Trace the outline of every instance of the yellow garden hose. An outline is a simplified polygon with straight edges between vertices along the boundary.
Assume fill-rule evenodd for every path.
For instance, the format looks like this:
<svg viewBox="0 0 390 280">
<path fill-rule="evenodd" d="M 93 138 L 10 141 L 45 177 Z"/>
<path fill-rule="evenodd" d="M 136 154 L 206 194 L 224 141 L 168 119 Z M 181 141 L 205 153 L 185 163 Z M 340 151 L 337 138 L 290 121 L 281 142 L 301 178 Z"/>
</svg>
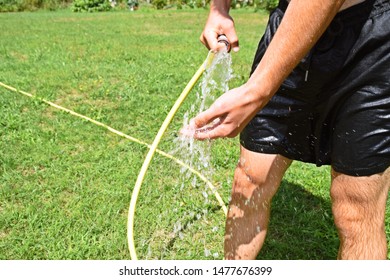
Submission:
<svg viewBox="0 0 390 280">
<path fill-rule="evenodd" d="M 174 104 L 171 109 L 160 128 L 151 146 L 142 166 L 133 190 L 129 207 L 128 220 L 128 242 L 131 258 L 133 260 L 137 260 L 137 256 L 134 241 L 134 231 L 133 233 L 135 210 L 139 192 L 144 178 L 151 161 L 159 143 L 163 135 L 174 116 L 181 105 L 185 99 L 196 83 L 202 75 L 205 70 L 209 67 L 215 55 L 213 51 L 209 51 L 207 58 L 194 75 L 189 82 L 182 92 L 179 97 Z M 224 210 L 226 214 L 228 210 Z"/>
<path fill-rule="evenodd" d="M 163 134 L 180 106 L 186 97 L 203 73 L 210 66 L 215 54 L 210 51 L 206 59 L 187 85 L 167 116 L 158 133 L 152 145 L 149 144 L 115 129 L 105 124 L 88 117 L 44 99 L 27 92 L 19 90 L 15 88 L 0 82 L 0 86 L 10 90 L 38 100 L 60 110 L 90 122 L 96 125 L 104 128 L 115 134 L 137 143 L 149 147 L 149 152 L 145 160 L 140 173 L 137 179 L 136 185 L 133 190 L 129 209 L 128 220 L 128 239 L 130 254 L 132 259 L 137 259 L 137 255 L 135 249 L 133 232 L 135 208 L 138 194 L 148 167 L 155 152 L 174 161 L 197 176 L 210 188 L 221 207 L 225 215 L 227 215 L 227 209 L 221 197 L 211 182 L 204 176 L 201 173 L 182 161 L 167 153 L 158 149 L 157 148 Z"/>
<path fill-rule="evenodd" d="M 150 148 L 152 146 L 147 143 L 129 135 L 115 129 L 105 124 L 71 110 L 56 104 L 47 100 L 43 99 L 24 91 L 18 90 L 15 88 L 0 82 L 0 86 L 12 91 L 23 94 L 24 95 L 36 99 L 53 107 L 80 118 L 90 122 L 96 125 L 104 128 L 117 135 L 125 138 L 131 141 Z M 161 150 L 156 149 L 156 153 L 161 155 L 172 160 L 181 166 L 187 169 L 192 173 L 199 177 L 213 192 L 215 196 L 226 216 L 227 212 L 227 209 L 221 197 L 217 191 L 215 187 L 210 180 L 209 180 L 203 175 L 198 171 L 179 159 Z"/>
</svg>

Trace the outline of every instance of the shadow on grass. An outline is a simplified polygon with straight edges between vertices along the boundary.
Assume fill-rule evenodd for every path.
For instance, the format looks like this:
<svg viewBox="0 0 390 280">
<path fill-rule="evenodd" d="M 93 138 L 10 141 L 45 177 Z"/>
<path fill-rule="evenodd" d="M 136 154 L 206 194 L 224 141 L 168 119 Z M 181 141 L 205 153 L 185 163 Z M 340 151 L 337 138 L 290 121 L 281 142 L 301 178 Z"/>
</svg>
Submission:
<svg viewBox="0 0 390 280">
<path fill-rule="evenodd" d="M 313 195 L 302 187 L 284 180 L 278 192 L 275 196 L 272 203 L 271 218 L 267 237 L 264 245 L 257 259 L 265 259 L 284 260 L 289 259 L 312 260 L 328 260 L 336 259 L 339 242 L 337 232 L 334 225 L 331 209 L 331 205 L 330 201 Z"/>
</svg>

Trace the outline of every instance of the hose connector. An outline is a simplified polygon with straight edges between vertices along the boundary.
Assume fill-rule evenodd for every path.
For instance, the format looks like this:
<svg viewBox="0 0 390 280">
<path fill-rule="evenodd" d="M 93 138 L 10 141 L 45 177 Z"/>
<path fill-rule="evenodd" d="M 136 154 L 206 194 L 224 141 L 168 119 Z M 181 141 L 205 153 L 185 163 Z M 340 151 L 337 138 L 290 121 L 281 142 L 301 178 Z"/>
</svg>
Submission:
<svg viewBox="0 0 390 280">
<path fill-rule="evenodd" d="M 225 34 L 222 34 L 217 37 L 218 43 L 222 43 L 225 44 L 227 52 L 230 52 L 231 48 L 230 41 L 229 43 L 228 39 Z"/>
</svg>

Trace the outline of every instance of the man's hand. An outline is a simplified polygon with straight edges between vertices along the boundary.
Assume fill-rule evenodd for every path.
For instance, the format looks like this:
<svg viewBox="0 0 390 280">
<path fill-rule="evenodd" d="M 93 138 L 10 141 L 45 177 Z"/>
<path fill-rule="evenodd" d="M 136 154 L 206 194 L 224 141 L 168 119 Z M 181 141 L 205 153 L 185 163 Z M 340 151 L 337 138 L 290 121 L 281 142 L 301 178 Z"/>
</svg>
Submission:
<svg viewBox="0 0 390 280">
<path fill-rule="evenodd" d="M 180 133 L 187 137 L 192 137 L 199 140 L 212 139 L 224 137 L 234 137 L 238 135 L 257 112 L 261 108 L 268 102 L 268 98 L 259 99 L 257 95 L 251 94 L 251 91 L 246 84 L 242 86 L 231 90 L 225 93 L 214 102 L 209 109 L 201 113 L 193 119 L 191 120 L 189 125 L 181 130 Z"/>
<path fill-rule="evenodd" d="M 200 37 L 201 42 L 210 50 L 218 51 L 227 46 L 218 42 L 218 36 L 222 34 L 226 36 L 230 44 L 230 48 L 235 52 L 239 51 L 239 47 L 238 38 L 234 26 L 234 22 L 232 18 L 229 14 L 230 1 L 222 0 L 214 0 L 211 5 L 210 12 L 209 16 L 204 29 Z"/>
</svg>

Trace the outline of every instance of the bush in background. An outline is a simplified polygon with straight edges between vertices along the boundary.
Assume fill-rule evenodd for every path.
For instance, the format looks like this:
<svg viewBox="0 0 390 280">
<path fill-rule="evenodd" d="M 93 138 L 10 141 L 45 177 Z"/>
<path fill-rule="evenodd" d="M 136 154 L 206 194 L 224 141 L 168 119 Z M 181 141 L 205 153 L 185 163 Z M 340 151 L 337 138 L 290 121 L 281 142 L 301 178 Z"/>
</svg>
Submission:
<svg viewBox="0 0 390 280">
<path fill-rule="evenodd" d="M 162 9 L 168 5 L 168 1 L 166 0 L 152 0 L 151 3 L 154 7 L 158 9 Z"/>
<path fill-rule="evenodd" d="M 91 12 L 96 11 L 105 11 L 110 10 L 112 6 L 116 6 L 119 8 L 127 8 L 131 9 L 131 3 L 136 2 L 137 4 L 136 8 L 138 8 L 138 4 L 145 7 L 149 6 L 158 9 L 177 8 L 175 9 L 192 8 L 206 8 L 210 5 L 210 0 L 110 0 L 85 0 L 0 0 L 0 12 L 34 11 L 40 9 L 45 9 L 54 10 L 70 6 L 75 11 L 87 11 Z M 272 10 L 277 6 L 278 0 L 231 0 L 231 8 L 236 9 L 246 7 L 253 7 L 257 10 L 261 9 Z M 134 11 L 134 5 L 132 5 Z"/>
<path fill-rule="evenodd" d="M 30 11 L 36 11 L 34 10 L 42 9 L 55 10 L 59 8 L 63 8 L 68 6 L 74 1 L 72 0 L 0 0 L 0 12 L 7 12 Z"/>
<path fill-rule="evenodd" d="M 210 0 L 143 0 L 144 3 L 151 3 L 155 8 L 160 9 L 164 9 L 174 7 L 178 9 L 187 8 L 206 8 L 210 5 Z M 278 4 L 278 0 L 231 0 L 231 9 L 237 9 L 245 7 L 253 7 L 257 10 L 262 9 L 271 10 L 275 8 Z"/>
<path fill-rule="evenodd" d="M 278 0 L 256 0 L 256 9 L 261 9 L 272 10 L 276 8 L 278 4 Z"/>
<path fill-rule="evenodd" d="M 75 0 L 73 3 L 72 7 L 72 11 L 77 12 L 91 12 L 108 11 L 112 8 L 111 3 L 107 0 Z"/>
</svg>

